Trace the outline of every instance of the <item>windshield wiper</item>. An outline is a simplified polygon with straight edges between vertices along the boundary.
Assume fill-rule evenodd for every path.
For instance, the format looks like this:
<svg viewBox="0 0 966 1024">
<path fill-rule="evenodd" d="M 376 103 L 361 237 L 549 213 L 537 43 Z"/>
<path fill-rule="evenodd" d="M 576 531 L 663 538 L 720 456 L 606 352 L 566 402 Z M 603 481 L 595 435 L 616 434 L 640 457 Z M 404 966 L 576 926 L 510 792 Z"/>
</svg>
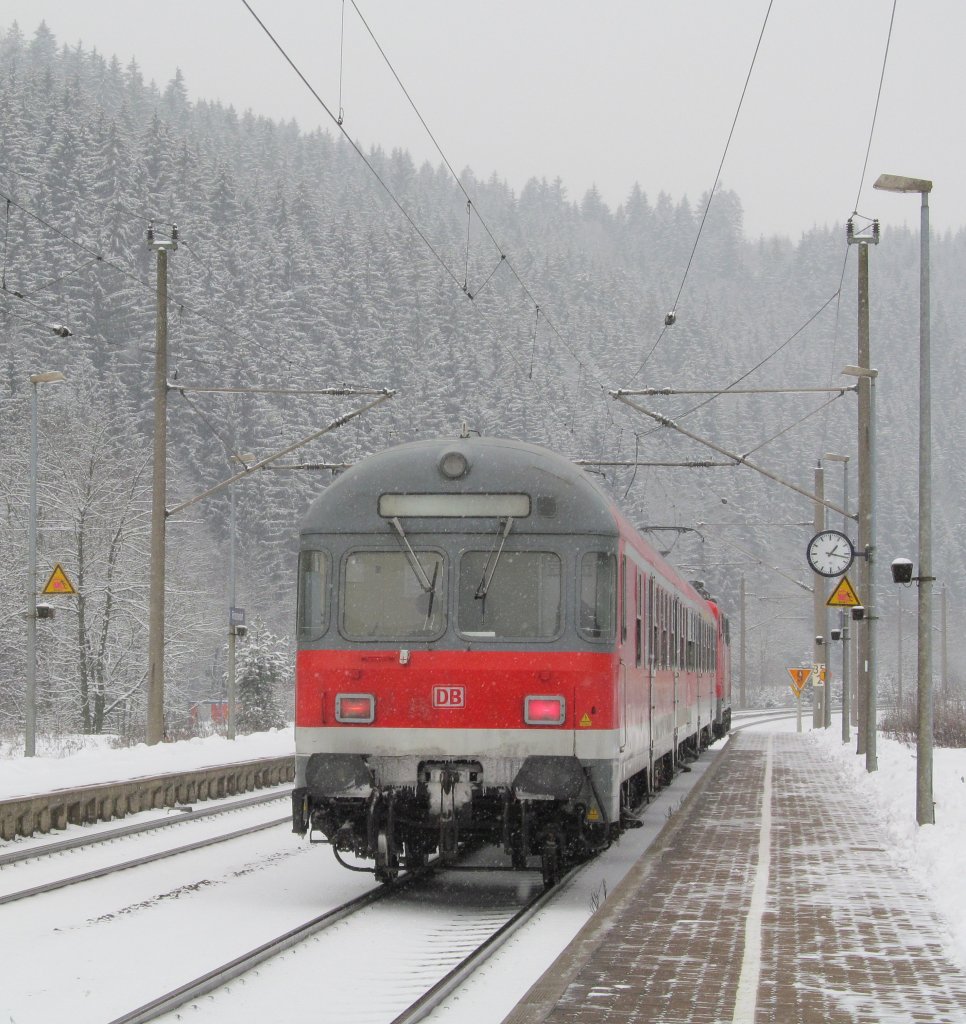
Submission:
<svg viewBox="0 0 966 1024">
<path fill-rule="evenodd" d="M 398 517 L 392 517 L 390 521 L 399 537 L 409 564 L 421 587 L 424 592 L 432 594 L 435 589 L 435 572 L 433 583 L 429 579 L 416 554 L 410 545 Z"/>
<path fill-rule="evenodd" d="M 441 561 L 437 561 L 434 567 L 430 590 L 427 605 L 427 610 L 423 630 L 426 631 L 431 626 L 435 599 L 436 595 L 436 585 L 441 564 Z"/>
<path fill-rule="evenodd" d="M 509 516 L 506 520 L 498 546 L 491 550 L 484 568 L 482 577 L 474 595 L 475 599 L 484 600 L 486 596 L 494 575 L 508 535 L 512 527 L 513 517 Z"/>
</svg>

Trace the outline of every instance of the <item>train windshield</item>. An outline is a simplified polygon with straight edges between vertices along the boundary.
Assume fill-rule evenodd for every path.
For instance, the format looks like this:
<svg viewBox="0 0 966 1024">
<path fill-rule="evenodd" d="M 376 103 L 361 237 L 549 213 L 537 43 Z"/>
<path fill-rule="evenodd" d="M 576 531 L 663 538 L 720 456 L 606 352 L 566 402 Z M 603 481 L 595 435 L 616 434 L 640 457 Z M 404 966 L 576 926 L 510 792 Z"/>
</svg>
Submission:
<svg viewBox="0 0 966 1024">
<path fill-rule="evenodd" d="M 592 552 L 584 555 L 581 562 L 580 581 L 579 628 L 590 639 L 612 639 L 615 633 L 616 611 L 616 559 L 613 554 L 602 552 Z"/>
<path fill-rule="evenodd" d="M 354 639 L 406 639 L 435 637 L 442 632 L 446 620 L 445 573 L 443 569 L 443 556 L 437 552 L 416 550 L 418 562 L 426 577 L 426 584 L 416 573 L 405 551 L 356 551 L 346 559 L 342 595 L 342 625 L 345 635 Z"/>
<path fill-rule="evenodd" d="M 492 568 L 492 551 L 470 551 L 463 554 L 460 564 L 459 593 L 459 629 L 462 634 L 483 639 L 549 639 L 557 636 L 561 628 L 562 587 L 561 561 L 558 555 L 550 552 L 511 551 L 503 550 L 497 566 L 489 575 L 486 588 L 479 587 L 489 560 Z"/>
<path fill-rule="evenodd" d="M 299 562 L 299 579 L 297 621 L 299 638 L 306 640 L 317 639 L 325 630 L 326 623 L 327 561 L 325 552 L 316 550 L 305 550 L 300 553 Z"/>
</svg>

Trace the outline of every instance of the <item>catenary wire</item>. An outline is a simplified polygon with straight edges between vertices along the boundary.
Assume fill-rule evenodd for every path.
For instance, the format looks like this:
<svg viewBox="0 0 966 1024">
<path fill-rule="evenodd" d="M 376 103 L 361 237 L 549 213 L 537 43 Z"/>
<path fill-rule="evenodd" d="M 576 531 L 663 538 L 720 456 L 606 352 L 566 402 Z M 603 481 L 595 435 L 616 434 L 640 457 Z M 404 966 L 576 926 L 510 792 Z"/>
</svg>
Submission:
<svg viewBox="0 0 966 1024">
<path fill-rule="evenodd" d="M 742 108 L 770 15 L 774 0 L 769 0 L 769 2 L 733 120 L 718 167 L 703 213 L 678 291 L 668 315 L 669 318 L 674 316 L 686 283 L 720 177 Z M 667 324 L 632 379 L 636 378 L 653 354 L 670 324 Z"/>
</svg>

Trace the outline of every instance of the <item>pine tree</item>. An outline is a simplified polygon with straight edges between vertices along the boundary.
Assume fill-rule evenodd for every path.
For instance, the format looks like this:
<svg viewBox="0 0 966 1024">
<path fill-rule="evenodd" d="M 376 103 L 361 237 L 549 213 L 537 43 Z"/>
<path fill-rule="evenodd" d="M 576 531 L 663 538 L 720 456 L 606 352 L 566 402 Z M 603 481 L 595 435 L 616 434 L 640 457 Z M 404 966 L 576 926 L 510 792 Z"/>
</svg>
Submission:
<svg viewBox="0 0 966 1024">
<path fill-rule="evenodd" d="M 238 701 L 237 723 L 239 732 L 250 733 L 284 726 L 285 720 L 280 707 L 278 692 L 290 672 L 289 659 L 284 642 L 267 632 L 262 623 L 256 622 L 244 642 L 244 652 L 241 656 L 237 687 Z"/>
</svg>

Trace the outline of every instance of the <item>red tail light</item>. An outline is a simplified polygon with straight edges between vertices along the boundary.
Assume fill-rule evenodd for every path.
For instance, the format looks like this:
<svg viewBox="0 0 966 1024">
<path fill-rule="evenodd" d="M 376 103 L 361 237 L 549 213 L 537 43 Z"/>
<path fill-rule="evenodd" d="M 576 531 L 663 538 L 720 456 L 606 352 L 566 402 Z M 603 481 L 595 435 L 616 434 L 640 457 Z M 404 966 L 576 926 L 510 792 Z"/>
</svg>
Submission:
<svg viewBox="0 0 966 1024">
<path fill-rule="evenodd" d="M 367 694 L 345 694 L 341 693 L 336 695 L 335 702 L 335 716 L 337 721 L 341 723 L 367 724 L 374 721 L 375 713 L 375 699 L 373 695 Z"/>
<path fill-rule="evenodd" d="M 565 721 L 566 713 L 566 702 L 563 696 L 527 696 L 525 700 L 524 717 L 526 725 L 539 725 L 543 726 L 560 725 Z"/>
</svg>

